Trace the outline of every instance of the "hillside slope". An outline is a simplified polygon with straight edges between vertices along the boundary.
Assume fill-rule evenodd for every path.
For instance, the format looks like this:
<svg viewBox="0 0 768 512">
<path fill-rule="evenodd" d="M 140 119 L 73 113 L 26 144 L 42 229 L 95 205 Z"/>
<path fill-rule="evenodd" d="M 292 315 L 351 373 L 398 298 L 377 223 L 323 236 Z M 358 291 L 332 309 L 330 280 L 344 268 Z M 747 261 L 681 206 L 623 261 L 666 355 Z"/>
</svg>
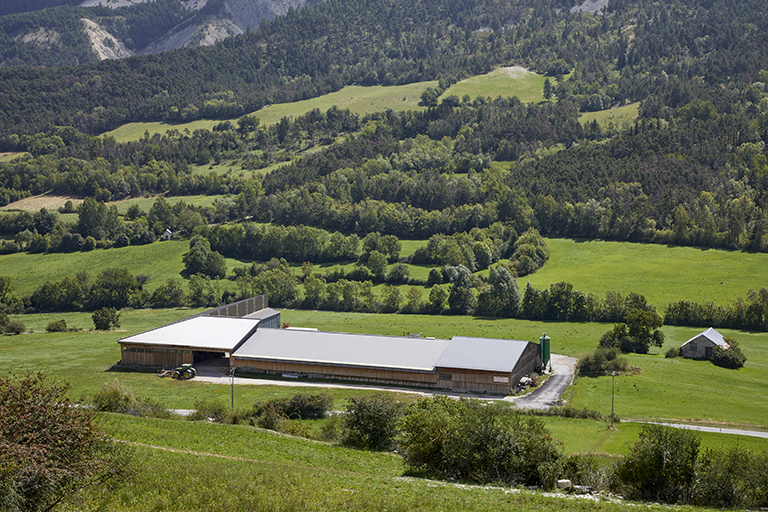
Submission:
<svg viewBox="0 0 768 512">
<path fill-rule="evenodd" d="M 23 12 L 9 8 L 6 16 L 0 16 L 0 67 L 12 65 L 39 65 L 48 66 L 75 65 L 97 60 L 118 59 L 140 54 L 153 54 L 190 46 L 208 46 L 251 29 L 258 29 L 262 21 L 286 14 L 289 9 L 299 9 L 317 0 L 161 0 L 153 2 L 142 0 L 87 0 L 78 6 L 59 5 L 55 2 L 39 2 L 40 9 L 29 9 Z"/>
</svg>

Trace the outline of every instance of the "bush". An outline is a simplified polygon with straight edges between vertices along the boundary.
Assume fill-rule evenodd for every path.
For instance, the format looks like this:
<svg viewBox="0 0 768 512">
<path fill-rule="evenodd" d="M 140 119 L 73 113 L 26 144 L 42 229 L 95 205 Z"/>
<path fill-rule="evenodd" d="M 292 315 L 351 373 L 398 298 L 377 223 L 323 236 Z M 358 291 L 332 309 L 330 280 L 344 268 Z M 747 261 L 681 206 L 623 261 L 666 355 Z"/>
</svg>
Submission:
<svg viewBox="0 0 768 512">
<path fill-rule="evenodd" d="M 348 413 L 345 417 L 345 424 L 344 443 L 361 448 L 377 450 L 390 449 L 393 444 L 398 431 L 397 427 L 398 421 L 403 413 L 403 405 L 388 395 L 381 394 L 365 397 L 353 397 L 349 399 Z"/>
<path fill-rule="evenodd" d="M 230 419 L 231 413 L 228 407 L 220 401 L 203 399 L 195 402 L 195 410 L 192 414 L 188 416 L 188 420 L 192 421 L 207 420 L 219 423 L 231 423 Z"/>
<path fill-rule="evenodd" d="M 603 347 L 596 350 L 593 354 L 585 356 L 577 364 L 579 375 L 588 376 L 594 376 L 605 375 L 615 371 L 618 372 L 625 372 L 629 370 L 630 366 L 626 359 L 620 356 L 621 352 L 619 348 L 613 347 L 607 348 Z"/>
<path fill-rule="evenodd" d="M 694 491 L 693 502 L 698 505 L 722 508 L 739 508 L 756 509 L 768 507 L 768 454 L 755 455 L 742 448 L 736 447 L 726 451 L 719 451 L 707 449 L 698 460 L 696 469 L 697 479 Z"/>
<path fill-rule="evenodd" d="M 433 398 L 425 398 L 410 406 L 407 413 L 401 422 L 402 432 L 401 440 L 405 461 L 411 470 L 420 471 L 439 476 L 482 483 L 499 482 L 509 485 L 535 485 L 549 487 L 553 485 L 562 468 L 562 462 L 557 443 L 547 431 L 539 419 L 521 416 L 498 404 L 483 404 L 475 402 L 458 402 L 445 397 L 437 396 Z"/>
<path fill-rule="evenodd" d="M 142 400 L 136 397 L 132 390 L 116 380 L 104 383 L 91 400 L 94 409 L 101 412 L 112 412 L 144 417 L 165 418 L 173 416 L 164 406 L 147 398 Z"/>
<path fill-rule="evenodd" d="M 681 351 L 679 347 L 672 347 L 665 353 L 665 357 L 668 358 L 676 358 L 681 357 Z"/>
<path fill-rule="evenodd" d="M 93 313 L 92 316 L 95 330 L 100 330 L 107 331 L 112 329 L 110 328 L 119 328 L 120 326 L 119 318 L 120 314 L 115 308 L 101 308 Z"/>
<path fill-rule="evenodd" d="M 19 334 L 26 331 L 26 327 L 24 323 L 20 321 L 10 321 L 4 328 L 5 332 L 9 334 Z"/>
<path fill-rule="evenodd" d="M 67 329 L 66 321 L 63 319 L 51 322 L 47 325 L 46 330 L 48 332 L 65 332 Z"/>
<path fill-rule="evenodd" d="M 330 395 L 323 393 L 315 395 L 307 395 L 299 393 L 293 396 L 290 400 L 286 402 L 283 408 L 284 415 L 290 419 L 299 419 L 303 420 L 312 419 L 323 419 L 333 403 L 333 399 Z"/>
<path fill-rule="evenodd" d="M 724 349 L 722 347 L 718 346 L 713 349 L 711 362 L 717 366 L 730 369 L 738 369 L 744 366 L 746 359 L 741 350 L 738 346 L 732 345 L 730 348 Z"/>
<path fill-rule="evenodd" d="M 670 503 L 690 503 L 696 478 L 695 471 L 700 442 L 699 436 L 690 430 L 677 429 L 656 425 L 644 425 L 640 433 L 639 438 L 629 455 L 625 457 L 616 465 L 614 473 L 616 491 L 624 494 L 627 498 L 658 501 Z"/>
</svg>

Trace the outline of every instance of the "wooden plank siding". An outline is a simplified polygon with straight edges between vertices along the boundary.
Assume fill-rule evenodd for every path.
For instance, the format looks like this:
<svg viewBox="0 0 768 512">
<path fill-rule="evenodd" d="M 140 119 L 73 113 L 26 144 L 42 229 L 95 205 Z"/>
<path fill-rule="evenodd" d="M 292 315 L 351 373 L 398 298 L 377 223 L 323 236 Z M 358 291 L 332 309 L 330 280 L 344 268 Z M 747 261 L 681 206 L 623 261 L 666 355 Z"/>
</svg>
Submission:
<svg viewBox="0 0 768 512">
<path fill-rule="evenodd" d="M 359 367 L 317 363 L 318 364 L 286 361 L 262 360 L 240 358 L 234 353 L 230 360 L 231 366 L 236 366 L 238 371 L 279 375 L 285 374 L 311 378 L 369 382 L 396 385 L 424 387 L 434 388 L 437 384 L 436 371 L 423 371 L 392 368 L 381 368 Z"/>
<path fill-rule="evenodd" d="M 534 371 L 540 363 L 539 345 L 532 343 L 528 343 L 516 365 L 511 372 L 501 372 L 441 367 L 436 368 L 438 377 L 437 387 L 459 391 L 498 394 L 508 395 L 519 382 L 522 377 Z"/>
<path fill-rule="evenodd" d="M 149 346 L 145 344 L 137 344 L 121 343 L 121 354 L 122 352 L 121 364 L 128 366 L 176 367 L 186 363 L 193 363 L 194 351 L 187 347 L 178 346 L 174 347 L 162 346 L 164 347 L 153 346 Z"/>
</svg>

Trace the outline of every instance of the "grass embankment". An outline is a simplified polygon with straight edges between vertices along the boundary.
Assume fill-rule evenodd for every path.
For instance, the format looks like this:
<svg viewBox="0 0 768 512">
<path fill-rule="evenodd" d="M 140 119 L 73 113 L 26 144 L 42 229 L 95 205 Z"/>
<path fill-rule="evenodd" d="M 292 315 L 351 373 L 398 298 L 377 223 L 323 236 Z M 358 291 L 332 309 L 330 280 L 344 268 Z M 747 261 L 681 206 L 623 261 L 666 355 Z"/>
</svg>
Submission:
<svg viewBox="0 0 768 512">
<path fill-rule="evenodd" d="M 68 510 L 99 509 L 140 511 L 169 510 L 254 510 L 273 511 L 306 510 L 406 511 L 417 510 L 463 511 L 511 510 L 614 511 L 627 509 L 624 503 L 548 495 L 526 490 L 464 485 L 405 477 L 401 460 L 397 455 L 353 450 L 300 439 L 294 439 L 247 427 L 158 420 L 147 420 L 109 415 L 101 423 L 118 438 L 138 443 L 136 451 L 139 470 L 129 485 L 123 486 L 109 494 L 86 493 L 80 502 L 73 503 Z M 652 504 L 649 509 L 669 509 Z M 677 506 L 676 510 L 697 510 Z"/>
</svg>

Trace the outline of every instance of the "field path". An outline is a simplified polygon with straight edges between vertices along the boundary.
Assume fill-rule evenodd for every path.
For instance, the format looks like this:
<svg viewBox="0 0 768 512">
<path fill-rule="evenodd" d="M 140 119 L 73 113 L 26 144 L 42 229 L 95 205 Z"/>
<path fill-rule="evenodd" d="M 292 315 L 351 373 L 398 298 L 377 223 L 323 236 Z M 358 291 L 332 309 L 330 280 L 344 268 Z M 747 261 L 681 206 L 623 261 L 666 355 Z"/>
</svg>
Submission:
<svg viewBox="0 0 768 512">
<path fill-rule="evenodd" d="M 526 395 L 518 397 L 509 397 L 504 399 L 510 401 L 521 407 L 533 409 L 545 409 L 558 404 L 561 396 L 573 380 L 577 361 L 576 358 L 557 354 L 551 354 L 551 366 L 554 373 L 541 387 Z"/>
</svg>

